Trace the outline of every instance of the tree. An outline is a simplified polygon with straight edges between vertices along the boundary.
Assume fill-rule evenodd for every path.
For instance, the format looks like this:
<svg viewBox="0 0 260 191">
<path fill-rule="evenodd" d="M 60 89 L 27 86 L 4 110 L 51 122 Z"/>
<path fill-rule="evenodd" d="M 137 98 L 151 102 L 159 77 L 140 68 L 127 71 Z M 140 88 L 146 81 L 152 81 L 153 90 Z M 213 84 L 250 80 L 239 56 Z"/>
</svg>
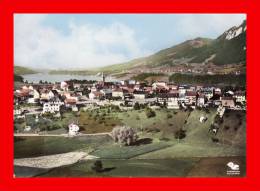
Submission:
<svg viewBox="0 0 260 191">
<path fill-rule="evenodd" d="M 155 110 L 154 112 L 151 108 L 147 108 L 145 112 L 148 119 L 149 118 L 157 116 L 156 115 Z"/>
<path fill-rule="evenodd" d="M 140 106 L 138 102 L 135 103 L 133 108 L 136 110 L 140 110 Z"/>
<path fill-rule="evenodd" d="M 167 116 L 167 118 L 172 118 L 173 116 L 172 115 L 168 113 Z"/>
<path fill-rule="evenodd" d="M 94 170 L 96 172 L 102 172 L 103 170 L 103 166 L 102 161 L 98 160 L 96 161 L 95 162 L 91 168 L 93 169 L 91 170 Z"/>
<path fill-rule="evenodd" d="M 121 126 L 119 127 L 115 127 L 112 131 L 111 133 L 112 137 L 116 143 L 122 144 L 124 145 L 128 145 L 128 146 L 132 144 L 137 141 L 138 137 L 136 132 L 135 132 L 133 128 L 125 126 Z"/>
<path fill-rule="evenodd" d="M 176 139 L 180 140 L 181 139 L 182 139 L 186 137 L 186 131 L 181 128 L 179 130 L 175 131 L 174 135 Z"/>
</svg>

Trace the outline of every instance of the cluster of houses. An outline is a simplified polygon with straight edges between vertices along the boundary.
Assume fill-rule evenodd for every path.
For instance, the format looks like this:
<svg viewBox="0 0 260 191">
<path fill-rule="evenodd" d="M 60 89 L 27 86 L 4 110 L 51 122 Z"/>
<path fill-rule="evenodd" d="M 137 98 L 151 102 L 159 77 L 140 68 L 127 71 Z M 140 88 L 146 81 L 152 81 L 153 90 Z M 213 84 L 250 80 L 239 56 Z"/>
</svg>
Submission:
<svg viewBox="0 0 260 191">
<path fill-rule="evenodd" d="M 217 87 L 207 87 L 199 85 L 195 86 L 185 85 L 179 85 L 163 82 L 155 82 L 151 84 L 144 84 L 131 80 L 119 82 L 106 82 L 104 80 L 99 82 L 79 83 L 74 83 L 71 81 L 52 84 L 31 84 L 14 91 L 14 105 L 18 106 L 22 104 L 29 105 L 37 105 L 41 107 L 41 113 L 55 113 L 60 111 L 61 105 L 74 111 L 78 111 L 79 107 L 90 107 L 100 105 L 116 105 L 123 107 L 133 108 L 135 103 L 143 104 L 147 104 L 151 106 L 164 106 L 170 109 L 178 109 L 181 107 L 209 107 L 220 106 L 231 109 L 245 109 L 246 105 L 246 96 L 245 91 L 233 91 L 229 90 L 227 91 Z M 19 112 L 16 108 L 15 114 L 19 114 Z"/>
</svg>

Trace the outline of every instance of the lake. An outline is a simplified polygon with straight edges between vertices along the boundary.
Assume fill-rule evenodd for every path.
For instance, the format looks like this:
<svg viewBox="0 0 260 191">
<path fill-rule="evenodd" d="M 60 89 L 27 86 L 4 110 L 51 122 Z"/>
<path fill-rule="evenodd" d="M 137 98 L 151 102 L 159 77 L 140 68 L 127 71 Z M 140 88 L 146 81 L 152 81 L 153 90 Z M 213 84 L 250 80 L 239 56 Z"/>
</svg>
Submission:
<svg viewBox="0 0 260 191">
<path fill-rule="evenodd" d="M 22 76 L 24 79 L 24 81 L 27 81 L 31 83 L 39 83 L 40 80 L 50 82 L 52 83 L 66 81 L 73 79 L 82 80 L 92 80 L 101 81 L 102 79 L 102 77 L 101 76 L 91 75 L 71 75 L 57 74 L 39 73 L 35 73 L 37 74 L 32 74 L 22 75 Z M 107 78 L 106 76 L 106 81 L 110 82 L 112 81 L 116 81 L 118 80 L 109 76 Z"/>
</svg>

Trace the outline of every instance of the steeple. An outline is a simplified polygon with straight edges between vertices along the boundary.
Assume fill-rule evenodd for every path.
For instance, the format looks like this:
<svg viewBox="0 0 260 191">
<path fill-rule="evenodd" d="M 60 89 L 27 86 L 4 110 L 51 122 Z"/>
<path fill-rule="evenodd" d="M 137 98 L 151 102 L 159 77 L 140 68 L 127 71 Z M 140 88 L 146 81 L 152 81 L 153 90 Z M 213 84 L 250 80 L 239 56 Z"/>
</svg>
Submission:
<svg viewBox="0 0 260 191">
<path fill-rule="evenodd" d="M 102 73 L 102 78 L 103 84 L 105 81 L 105 76 L 103 71 Z"/>
</svg>

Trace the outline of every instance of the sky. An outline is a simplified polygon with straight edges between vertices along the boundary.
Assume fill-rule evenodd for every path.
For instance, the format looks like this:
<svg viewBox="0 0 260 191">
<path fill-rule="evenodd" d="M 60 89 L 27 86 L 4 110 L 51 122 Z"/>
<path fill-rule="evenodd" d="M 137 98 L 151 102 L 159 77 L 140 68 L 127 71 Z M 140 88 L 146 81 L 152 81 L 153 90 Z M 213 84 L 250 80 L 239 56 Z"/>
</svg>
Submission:
<svg viewBox="0 0 260 191">
<path fill-rule="evenodd" d="M 246 14 L 15 14 L 14 19 L 14 57 L 15 65 L 25 66 L 30 68 L 59 69 L 84 69 L 100 67 L 125 62 L 140 57 L 150 55 L 162 49 L 167 48 L 187 40 L 193 39 L 199 37 L 216 38 L 231 27 L 239 25 L 246 19 Z"/>
</svg>

